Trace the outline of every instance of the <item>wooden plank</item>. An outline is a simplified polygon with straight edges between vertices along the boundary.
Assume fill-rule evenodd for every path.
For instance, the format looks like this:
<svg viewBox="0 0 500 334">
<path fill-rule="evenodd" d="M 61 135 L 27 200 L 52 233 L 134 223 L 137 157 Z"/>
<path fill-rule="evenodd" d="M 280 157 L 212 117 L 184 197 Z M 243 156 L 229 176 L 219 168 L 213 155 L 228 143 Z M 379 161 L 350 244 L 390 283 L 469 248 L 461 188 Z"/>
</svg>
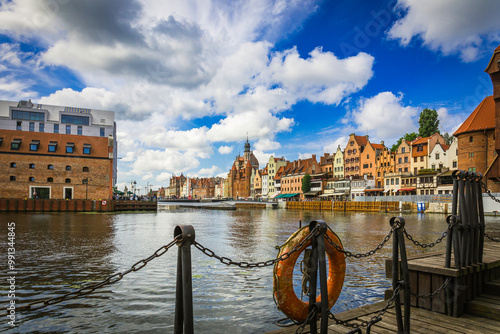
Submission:
<svg viewBox="0 0 500 334">
<path fill-rule="evenodd" d="M 413 289 L 414 292 L 418 294 L 419 289 L 418 278 L 418 273 L 419 272 L 410 270 L 410 288 Z M 410 304 L 412 306 L 418 306 L 418 298 L 414 297 L 416 296 L 411 295 Z"/>
<path fill-rule="evenodd" d="M 432 311 L 445 314 L 446 312 L 445 294 L 445 290 L 444 288 L 441 292 L 433 296 L 432 299 L 431 309 Z M 433 274 L 431 280 L 432 292 L 436 291 L 438 289 L 443 285 L 445 281 L 445 277 L 438 275 Z"/>
<path fill-rule="evenodd" d="M 431 274 L 423 272 L 418 273 L 418 292 L 416 292 L 420 295 L 425 295 L 431 293 Z M 431 308 L 431 302 L 429 298 L 419 298 L 418 302 L 418 306 L 428 310 L 432 309 Z"/>
</svg>

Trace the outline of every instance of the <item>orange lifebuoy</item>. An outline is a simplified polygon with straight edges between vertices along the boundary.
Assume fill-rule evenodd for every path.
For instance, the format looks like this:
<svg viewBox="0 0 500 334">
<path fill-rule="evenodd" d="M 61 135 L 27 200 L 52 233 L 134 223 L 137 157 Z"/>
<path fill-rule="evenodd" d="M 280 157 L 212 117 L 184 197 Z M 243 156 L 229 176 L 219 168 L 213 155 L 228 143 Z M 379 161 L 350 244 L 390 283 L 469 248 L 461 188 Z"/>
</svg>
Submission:
<svg viewBox="0 0 500 334">
<path fill-rule="evenodd" d="M 300 255 L 307 247 L 311 245 L 311 240 L 309 240 L 298 250 L 289 256 L 287 259 L 277 262 L 274 267 L 273 283 L 274 289 L 274 295 L 278 308 L 291 319 L 300 322 L 306 321 L 309 311 L 309 303 L 299 299 L 295 293 L 293 286 L 293 273 L 297 260 Z M 338 298 L 342 289 L 346 270 L 345 255 L 337 250 L 327 241 L 325 241 L 325 249 L 329 263 L 327 283 L 328 299 L 328 305 L 329 309 L 334 305 Z M 281 248 L 278 257 L 285 253 L 289 253 L 296 245 L 301 243 L 309 234 L 309 227 L 306 226 L 294 233 Z M 342 247 L 340 240 L 335 233 L 328 229 L 326 233 L 335 244 Z M 319 295 L 316 301 L 320 302 L 321 298 Z"/>
</svg>

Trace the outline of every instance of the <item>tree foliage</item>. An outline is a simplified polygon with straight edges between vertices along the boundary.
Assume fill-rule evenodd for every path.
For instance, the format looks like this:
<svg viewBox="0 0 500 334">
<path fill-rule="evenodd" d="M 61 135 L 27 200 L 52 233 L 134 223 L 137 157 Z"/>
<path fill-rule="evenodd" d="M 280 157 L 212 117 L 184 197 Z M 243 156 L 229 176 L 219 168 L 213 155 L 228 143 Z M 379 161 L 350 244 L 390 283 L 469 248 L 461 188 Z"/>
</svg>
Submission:
<svg viewBox="0 0 500 334">
<path fill-rule="evenodd" d="M 454 138 L 456 138 L 452 135 L 451 135 L 447 132 L 446 131 L 443 135 L 443 137 L 447 145 L 451 145 L 451 142 L 452 144 Z"/>
<path fill-rule="evenodd" d="M 421 112 L 418 124 L 419 122 L 419 136 L 424 137 L 428 137 L 437 132 L 439 133 L 439 125 L 438 114 L 435 109 L 430 109 L 426 108 Z"/>
<path fill-rule="evenodd" d="M 394 153 L 402 142 L 403 139 L 408 142 L 410 142 L 417 138 L 418 136 L 418 134 L 414 132 L 410 133 L 406 133 L 405 135 L 398 139 L 397 143 L 392 146 L 391 149 L 392 153 L 393 151 Z"/>
<path fill-rule="evenodd" d="M 306 173 L 303 178 L 302 181 L 302 192 L 305 193 L 310 191 L 311 185 L 311 177 L 310 175 Z"/>
</svg>

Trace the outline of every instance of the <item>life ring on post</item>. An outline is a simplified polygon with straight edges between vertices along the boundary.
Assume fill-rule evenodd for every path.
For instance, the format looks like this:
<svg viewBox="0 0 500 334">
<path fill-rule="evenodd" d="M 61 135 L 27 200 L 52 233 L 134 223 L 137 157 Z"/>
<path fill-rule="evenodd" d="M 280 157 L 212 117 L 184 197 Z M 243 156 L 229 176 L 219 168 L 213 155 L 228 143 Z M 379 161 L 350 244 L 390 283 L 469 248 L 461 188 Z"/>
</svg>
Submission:
<svg viewBox="0 0 500 334">
<path fill-rule="evenodd" d="M 309 303 L 299 299 L 295 293 L 293 285 L 293 274 L 296 263 L 300 255 L 312 243 L 311 238 L 299 249 L 284 260 L 277 262 L 274 267 L 273 276 L 273 290 L 275 300 L 278 307 L 289 318 L 298 322 L 302 322 L 306 320 L 309 313 Z M 327 280 L 328 304 L 329 310 L 335 304 L 341 292 L 343 286 L 346 268 L 345 255 L 337 250 L 325 239 L 325 250 L 328 260 L 328 276 Z M 300 229 L 289 237 L 285 244 L 281 247 L 278 256 L 279 257 L 283 254 L 288 253 L 308 236 L 310 231 L 308 226 Z M 326 233 L 331 240 L 337 245 L 343 248 L 340 240 L 336 234 L 328 228 Z M 320 293 L 316 300 L 318 304 L 321 300 Z"/>
</svg>

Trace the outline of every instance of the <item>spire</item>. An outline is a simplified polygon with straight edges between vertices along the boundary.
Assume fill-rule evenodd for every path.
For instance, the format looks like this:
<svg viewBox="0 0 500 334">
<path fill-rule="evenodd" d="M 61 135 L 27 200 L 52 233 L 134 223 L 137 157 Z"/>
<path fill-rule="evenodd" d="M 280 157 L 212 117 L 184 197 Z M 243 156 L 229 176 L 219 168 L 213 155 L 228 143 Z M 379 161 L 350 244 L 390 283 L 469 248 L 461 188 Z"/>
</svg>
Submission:
<svg viewBox="0 0 500 334">
<path fill-rule="evenodd" d="M 244 152 L 250 152 L 250 143 L 248 141 L 248 131 L 247 134 L 247 140 L 244 146 L 245 149 Z"/>
</svg>

